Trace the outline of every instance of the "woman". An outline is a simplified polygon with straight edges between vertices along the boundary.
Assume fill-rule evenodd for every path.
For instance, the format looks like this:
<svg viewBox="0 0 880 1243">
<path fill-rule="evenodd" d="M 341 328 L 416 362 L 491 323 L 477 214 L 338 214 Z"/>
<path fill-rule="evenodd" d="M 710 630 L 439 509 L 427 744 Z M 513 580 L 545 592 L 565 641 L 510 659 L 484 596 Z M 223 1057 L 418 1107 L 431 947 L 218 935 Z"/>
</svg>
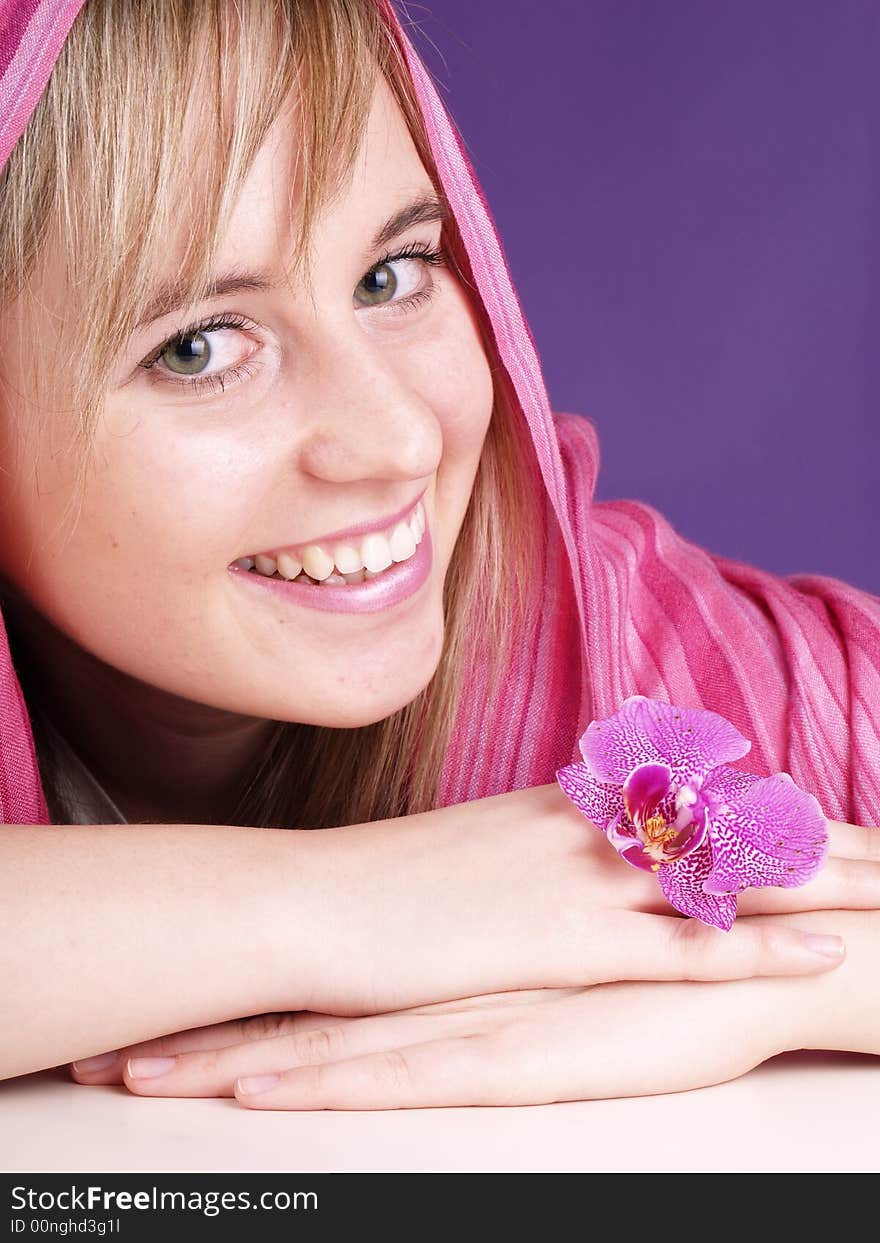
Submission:
<svg viewBox="0 0 880 1243">
<path fill-rule="evenodd" d="M 487 209 L 451 124 L 391 7 L 373 0 L 190 5 L 99 0 L 59 4 L 13 4 L 4 47 L 1 213 L 4 529 L 1 569 L 5 621 L 2 816 L 6 1077 L 113 1050 L 104 1065 L 72 1068 L 80 1083 L 121 1082 L 142 1095 L 233 1095 L 252 1107 L 298 1108 L 531 1102 L 691 1087 L 733 1076 L 786 1047 L 869 1044 L 870 958 L 880 887 L 872 824 L 880 812 L 880 601 L 832 579 L 783 580 L 703 552 L 638 502 L 591 503 L 598 449 L 591 423 L 550 412 L 534 350 Z M 833 815 L 831 860 L 804 889 L 754 891 L 729 934 L 672 915 L 649 877 L 623 867 L 554 783 L 588 723 L 636 693 L 722 712 L 753 742 L 749 772 L 789 771 Z"/>
</svg>

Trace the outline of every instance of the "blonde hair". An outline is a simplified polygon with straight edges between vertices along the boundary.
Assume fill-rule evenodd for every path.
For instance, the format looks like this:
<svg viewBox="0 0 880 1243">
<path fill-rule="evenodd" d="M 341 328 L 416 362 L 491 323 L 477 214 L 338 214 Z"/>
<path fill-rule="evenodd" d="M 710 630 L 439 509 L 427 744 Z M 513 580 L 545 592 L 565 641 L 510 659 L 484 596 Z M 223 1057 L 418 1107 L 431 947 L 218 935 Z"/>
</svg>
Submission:
<svg viewBox="0 0 880 1243">
<path fill-rule="evenodd" d="M 382 0 L 199 0 L 87 0 L 75 18 L 52 75 L 0 177 L 0 307 L 24 295 L 50 243 L 67 263 L 63 332 L 72 381 L 73 447 L 81 490 L 111 367 L 130 337 L 182 220 L 203 222 L 202 231 L 191 230 L 176 273 L 190 306 L 202 302 L 231 209 L 258 151 L 292 90 L 300 115 L 298 152 L 302 193 L 291 271 L 307 273 L 309 232 L 322 207 L 343 186 L 364 132 L 378 71 L 388 82 L 439 197 L 445 199 L 409 73 Z M 541 582 L 545 513 L 531 442 L 508 376 L 498 359 L 492 334 L 453 215 L 443 240 L 456 272 L 470 292 L 495 383 L 493 411 L 471 497 L 444 585 L 445 641 L 438 667 L 427 688 L 391 717 L 361 728 L 336 729 L 279 721 L 261 765 L 251 773 L 225 823 L 285 827 L 322 827 L 408 814 L 436 806 L 442 764 L 454 723 L 477 663 L 489 677 L 489 694 L 503 693 L 503 673 L 514 639 L 538 621 L 532 582 Z M 39 727 L 52 706 L 27 698 L 52 822 L 66 822 L 67 806 L 50 732 Z M 19 393 L 6 418 L 28 419 L 27 435 L 46 434 L 46 410 L 26 411 Z M 198 118 L 196 98 L 208 99 L 211 116 Z"/>
</svg>

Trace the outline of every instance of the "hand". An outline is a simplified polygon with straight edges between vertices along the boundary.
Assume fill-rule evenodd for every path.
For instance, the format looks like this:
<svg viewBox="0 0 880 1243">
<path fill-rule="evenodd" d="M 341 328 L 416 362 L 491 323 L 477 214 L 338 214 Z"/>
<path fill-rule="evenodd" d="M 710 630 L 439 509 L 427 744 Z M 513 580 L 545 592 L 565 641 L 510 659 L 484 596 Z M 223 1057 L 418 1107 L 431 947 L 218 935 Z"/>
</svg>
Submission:
<svg viewBox="0 0 880 1243">
<path fill-rule="evenodd" d="M 613 983 L 517 1004 L 514 993 L 492 1007 L 457 1007 L 453 1025 L 436 1012 L 427 1022 L 450 1024 L 445 1031 L 401 1026 L 415 1014 L 357 1020 L 341 1031 L 314 1029 L 291 1063 L 268 1064 L 277 1047 L 264 1046 L 251 1054 L 257 1075 L 278 1074 L 278 1083 L 251 1096 L 235 1084 L 238 1102 L 255 1109 L 372 1109 L 478 1105 L 519 1105 L 684 1091 L 733 1079 L 779 1053 L 805 1048 L 880 1054 L 880 979 L 875 966 L 880 927 L 880 912 L 808 912 L 799 919 L 820 936 L 833 926 L 843 931 L 850 952 L 842 969 L 819 976 L 698 983 Z M 790 917 L 775 916 L 769 921 L 780 926 Z M 144 1085 L 129 1083 L 131 1090 L 144 1093 Z"/>
<path fill-rule="evenodd" d="M 280 995 L 270 1008 L 279 1011 L 297 1009 L 348 1016 L 373 1014 L 501 991 L 575 987 L 617 980 L 720 980 L 759 975 L 815 973 L 837 965 L 840 959 L 815 953 L 796 929 L 738 920 L 728 933 L 683 918 L 667 904 L 654 878 L 627 865 L 553 782 L 415 816 L 329 830 L 336 851 L 328 857 L 325 840 L 317 849 L 314 884 L 327 911 L 325 944 L 309 941 L 309 987 L 294 1005 Z M 802 888 L 749 890 L 739 901 L 744 916 L 823 909 L 880 907 L 880 831 L 830 821 L 830 856 L 814 880 Z"/>
<path fill-rule="evenodd" d="M 271 1014 L 180 1033 L 123 1049 L 112 1067 L 89 1074 L 71 1071 L 79 1083 L 121 1083 L 137 1095 L 187 1097 L 236 1096 L 240 1103 L 256 1109 L 361 1109 L 459 1105 L 526 1104 L 679 1091 L 732 1079 L 780 1052 L 802 1048 L 844 1050 L 880 1054 L 880 980 L 874 966 L 880 929 L 880 912 L 805 913 L 799 919 L 820 936 L 833 925 L 843 930 L 850 952 L 841 970 L 819 976 L 708 983 L 616 983 L 589 988 L 512 992 L 357 1019 L 311 1014 Z M 175 1057 L 170 1072 L 155 1078 L 134 1078 L 127 1068 L 128 1057 Z M 235 1085 L 237 1079 L 281 1072 L 278 1087 L 250 1096 Z M 767 921 L 780 926 L 789 916 L 773 916 Z"/>
<path fill-rule="evenodd" d="M 684 1090 L 736 1077 L 784 1048 L 782 1006 L 771 1006 L 772 988 L 788 981 L 752 980 L 723 983 L 614 983 L 579 989 L 508 993 L 375 1016 L 342 1020 L 316 1015 L 266 1015 L 250 1026 L 219 1025 L 125 1050 L 143 1056 L 179 1054 L 171 1071 L 155 1078 L 131 1078 L 124 1055 L 111 1070 L 89 1077 L 88 1082 L 122 1082 L 133 1093 L 146 1096 L 197 1097 L 236 1097 L 240 1104 L 259 1109 L 379 1109 L 442 1106 L 532 1104 Z M 263 1076 L 281 1071 L 277 1086 L 254 1096 L 242 1092 L 239 1077 Z M 233 1034 L 245 1041 L 227 1045 Z"/>
</svg>

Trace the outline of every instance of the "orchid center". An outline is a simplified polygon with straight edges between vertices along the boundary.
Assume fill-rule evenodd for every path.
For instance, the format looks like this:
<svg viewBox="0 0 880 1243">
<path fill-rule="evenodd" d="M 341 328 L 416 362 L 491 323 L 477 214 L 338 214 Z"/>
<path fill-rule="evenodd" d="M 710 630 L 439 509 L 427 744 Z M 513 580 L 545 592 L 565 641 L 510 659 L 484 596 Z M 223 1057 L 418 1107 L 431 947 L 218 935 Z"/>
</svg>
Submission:
<svg viewBox="0 0 880 1243">
<path fill-rule="evenodd" d="M 666 846 L 673 843 L 678 836 L 678 830 L 674 823 L 670 824 L 663 815 L 655 815 L 648 818 L 640 832 L 645 851 L 660 862 L 667 861 L 666 854 Z"/>
<path fill-rule="evenodd" d="M 700 792 L 701 781 L 697 779 L 681 785 L 674 784 L 672 768 L 665 763 L 649 762 L 632 769 L 622 788 L 625 818 L 622 814 L 609 837 L 629 862 L 645 870 L 655 871 L 663 864 L 674 863 L 697 849 L 705 840 L 708 828 L 708 809 Z"/>
</svg>

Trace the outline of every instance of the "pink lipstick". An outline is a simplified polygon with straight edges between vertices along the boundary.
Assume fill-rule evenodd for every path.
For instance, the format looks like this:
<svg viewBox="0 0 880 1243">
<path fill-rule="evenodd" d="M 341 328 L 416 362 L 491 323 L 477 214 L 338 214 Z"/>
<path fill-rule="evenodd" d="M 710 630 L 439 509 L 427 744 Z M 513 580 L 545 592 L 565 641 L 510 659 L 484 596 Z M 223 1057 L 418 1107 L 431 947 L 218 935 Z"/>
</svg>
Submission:
<svg viewBox="0 0 880 1243">
<path fill-rule="evenodd" d="M 407 560 L 394 563 L 375 577 L 360 583 L 351 583 L 346 585 L 316 584 L 270 577 L 234 564 L 226 568 L 238 579 L 248 581 L 257 589 L 273 592 L 278 600 L 299 606 L 323 611 L 343 613 L 371 613 L 391 608 L 412 596 L 428 578 L 432 567 L 433 553 L 430 531 L 426 525 L 423 536 L 412 555 Z"/>
</svg>

